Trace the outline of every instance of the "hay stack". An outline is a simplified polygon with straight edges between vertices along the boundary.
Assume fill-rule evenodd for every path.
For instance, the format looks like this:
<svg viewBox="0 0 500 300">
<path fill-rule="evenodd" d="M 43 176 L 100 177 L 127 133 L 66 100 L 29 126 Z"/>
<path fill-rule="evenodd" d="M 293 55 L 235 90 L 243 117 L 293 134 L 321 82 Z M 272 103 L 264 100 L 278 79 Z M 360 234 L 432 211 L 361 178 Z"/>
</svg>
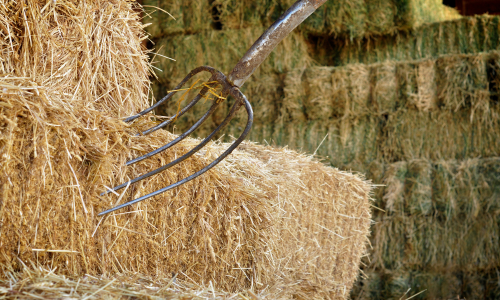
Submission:
<svg viewBox="0 0 500 300">
<path fill-rule="evenodd" d="M 342 0 L 340 1 L 328 1 L 300 26 L 299 30 L 307 34 L 343 36 L 350 38 L 359 38 L 365 36 L 385 34 L 398 29 L 416 28 L 425 23 L 455 19 L 460 17 L 457 11 L 444 5 L 438 0 L 354 0 Z M 163 36 L 181 33 L 189 34 L 212 29 L 237 29 L 266 26 L 271 24 L 296 0 L 282 0 L 278 1 L 260 0 L 245 0 L 241 1 L 229 0 L 172 1 L 144 0 L 144 4 L 148 13 L 147 23 L 153 23 L 148 31 L 156 38 Z M 164 11 L 169 12 L 175 19 L 166 15 Z"/>
<path fill-rule="evenodd" d="M 369 36 L 354 40 L 348 38 L 326 37 L 319 40 L 322 46 L 309 54 L 325 65 L 337 66 L 360 63 L 370 64 L 388 61 L 401 61 L 416 60 L 426 58 L 435 58 L 442 55 L 461 54 L 474 54 L 500 49 L 499 36 L 499 16 L 484 15 L 482 16 L 468 17 L 440 22 L 425 24 L 417 28 L 399 30 L 380 36 Z M 332 45 L 328 49 L 324 49 L 328 45 Z"/>
<path fill-rule="evenodd" d="M 154 169 L 191 149 L 199 140 L 189 139 L 167 152 L 131 167 L 124 167 L 125 161 L 165 144 L 176 136 L 163 130 L 146 137 L 134 137 L 135 133 L 155 123 L 147 118 L 128 126 L 119 120 L 148 106 L 149 66 L 140 42 L 145 38 L 132 2 L 120 1 L 36 1 L 24 2 L 8 1 L 0 6 L 0 89 L 0 223 L 0 263 L 7 272 L 19 272 L 25 265 L 56 268 L 60 273 L 75 276 L 86 274 L 110 276 L 137 272 L 149 277 L 170 278 L 173 272 L 181 279 L 211 286 L 223 291 L 237 291 L 243 289 L 266 290 L 276 297 L 327 297 L 342 299 L 346 297 L 357 275 L 360 258 L 364 253 L 370 221 L 369 195 L 371 186 L 360 177 L 327 167 L 308 156 L 285 149 L 275 149 L 247 143 L 206 175 L 167 193 L 102 218 L 96 215 L 102 210 L 165 186 L 198 170 L 227 148 L 227 144 L 213 143 L 188 161 L 141 183 L 129 187 L 121 196 L 98 196 L 104 189 Z"/>
</svg>

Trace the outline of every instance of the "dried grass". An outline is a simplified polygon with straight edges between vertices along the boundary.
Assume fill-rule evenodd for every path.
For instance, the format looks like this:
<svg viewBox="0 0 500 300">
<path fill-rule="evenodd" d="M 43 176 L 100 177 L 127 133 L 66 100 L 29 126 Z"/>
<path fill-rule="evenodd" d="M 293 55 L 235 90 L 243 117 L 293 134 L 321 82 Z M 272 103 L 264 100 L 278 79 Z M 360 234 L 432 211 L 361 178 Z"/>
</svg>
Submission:
<svg viewBox="0 0 500 300">
<path fill-rule="evenodd" d="M 248 289 L 270 293 L 275 298 L 346 298 L 357 275 L 360 258 L 364 253 L 370 222 L 370 184 L 358 176 L 327 167 L 308 156 L 285 149 L 277 149 L 246 143 L 214 169 L 196 180 L 149 200 L 102 218 L 96 214 L 106 208 L 158 189 L 195 172 L 229 146 L 215 141 L 188 161 L 129 188 L 117 199 L 116 195 L 98 196 L 105 188 L 156 168 L 192 148 L 199 140 L 187 139 L 170 151 L 130 167 L 123 167 L 126 160 L 148 152 L 173 139 L 175 135 L 165 131 L 137 137 L 135 133 L 156 123 L 148 117 L 129 126 L 119 120 L 148 106 L 150 66 L 141 45 L 144 35 L 131 1 L 90 1 L 24 2 L 8 1 L 0 5 L 0 71 L 0 171 L 4 179 L 0 183 L 0 263 L 5 271 L 1 276 L 6 280 L 12 275 L 12 283 L 19 282 L 19 288 L 49 296 L 51 291 L 35 289 L 38 283 L 43 287 L 47 278 L 57 287 L 63 286 L 61 278 L 36 271 L 13 275 L 24 270 L 24 265 L 48 268 L 75 278 L 85 275 L 111 278 L 117 274 L 137 274 L 164 284 L 174 272 L 182 282 L 195 282 L 219 291 L 234 292 Z M 106 281 L 96 284 L 131 296 L 141 296 L 132 292 L 141 289 L 140 284 L 130 287 L 126 293 Z M 95 286 L 85 288 L 84 293 L 95 291 Z"/>
<path fill-rule="evenodd" d="M 463 54 L 475 54 L 500 49 L 499 37 L 499 17 L 495 16 L 483 15 L 484 16 L 466 17 L 458 19 L 426 24 L 416 28 L 405 30 L 399 30 L 380 36 L 369 36 L 359 39 L 325 37 L 321 42 L 327 44 L 334 45 L 331 50 L 325 53 L 322 49 L 319 53 L 311 52 L 310 54 L 314 59 L 319 59 L 318 55 L 322 55 L 321 60 L 326 65 L 333 65 L 340 66 L 359 63 L 369 64 L 380 63 L 387 61 L 407 61 L 438 57 L 442 55 Z"/>
<path fill-rule="evenodd" d="M 402 28 L 415 28 L 429 22 L 437 22 L 459 18 L 460 16 L 456 10 L 445 6 L 437 0 L 393 0 L 389 1 L 377 0 L 361 0 L 328 1 L 300 25 L 299 30 L 307 34 L 343 36 L 350 38 L 358 38 L 366 36 L 386 34 Z M 268 26 L 274 22 L 281 14 L 296 1 L 290 0 L 271 1 L 267 0 L 247 0 L 237 1 L 233 0 L 169 1 L 145 0 L 144 4 L 148 6 L 146 10 L 152 19 L 146 18 L 147 23 L 153 23 L 149 31 L 155 39 L 163 36 L 181 33 L 188 34 L 199 32 L 213 28 L 234 29 Z M 177 20 L 170 18 L 162 11 L 154 8 L 155 6 L 172 14 Z"/>
</svg>

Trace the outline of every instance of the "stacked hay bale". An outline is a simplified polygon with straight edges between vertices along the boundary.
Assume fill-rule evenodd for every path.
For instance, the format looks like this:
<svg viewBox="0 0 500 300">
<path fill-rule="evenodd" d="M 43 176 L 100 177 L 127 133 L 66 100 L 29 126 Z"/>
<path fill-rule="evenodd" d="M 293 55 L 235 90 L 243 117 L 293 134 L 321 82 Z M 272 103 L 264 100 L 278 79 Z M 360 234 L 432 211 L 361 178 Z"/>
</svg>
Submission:
<svg viewBox="0 0 500 300">
<path fill-rule="evenodd" d="M 277 149 L 246 143 L 215 168 L 185 185 L 123 210 L 101 217 L 96 216 L 102 210 L 144 195 L 191 175 L 213 160 L 227 148 L 228 144 L 214 142 L 182 164 L 129 187 L 118 195 L 98 196 L 107 188 L 157 168 L 185 153 L 201 141 L 189 138 L 169 151 L 129 167 L 124 165 L 128 159 L 145 154 L 177 137 L 166 131 L 158 131 L 148 136 L 136 136 L 137 132 L 156 124 L 152 117 L 146 117 L 129 126 L 120 119 L 148 107 L 150 65 L 141 42 L 146 39 L 133 1 L 3 1 L 0 7 L 0 261 L 0 297 L 13 294 L 56 298 L 53 287 L 62 285 L 54 272 L 74 278 L 78 290 L 81 275 L 88 274 L 81 282 L 85 291 L 90 290 L 88 277 L 122 275 L 93 290 L 89 297 L 96 295 L 117 280 L 133 281 L 137 278 L 152 278 L 158 283 L 172 282 L 172 272 L 182 282 L 194 281 L 201 286 L 211 287 L 213 295 L 244 290 L 274 298 L 308 297 L 346 299 L 359 271 L 360 258 L 364 254 L 370 222 L 370 184 L 360 177 L 328 167 L 309 156 L 285 149 Z M 122 296 L 138 296 L 121 285 L 112 290 L 125 291 Z M 150 296 L 165 296 L 169 285 Z M 51 269 L 49 273 L 32 269 Z"/>
<path fill-rule="evenodd" d="M 352 295 L 360 299 L 399 299 L 411 288 L 410 295 L 427 289 L 414 299 L 500 298 L 500 255 L 498 251 L 500 224 L 500 138 L 500 18 L 488 15 L 464 18 L 447 17 L 437 18 L 416 4 L 421 2 L 385 1 L 339 2 L 330 0 L 288 40 L 309 45 L 300 52 L 287 51 L 289 57 L 305 57 L 310 61 L 293 62 L 277 70 L 275 59 L 258 72 L 263 82 L 254 81 L 262 94 L 247 93 L 258 111 L 251 138 L 259 142 L 291 147 L 315 154 L 339 168 L 364 173 L 376 183 L 385 184 L 376 192 L 378 210 L 371 240 L 373 248 L 362 278 Z M 257 1 L 247 12 L 244 0 L 240 4 L 213 1 L 220 4 L 215 24 L 222 25 L 222 30 L 206 27 L 204 35 L 220 35 L 232 31 L 241 33 L 269 23 L 270 16 L 275 17 L 281 2 Z M 233 55 L 235 48 L 240 56 L 250 40 L 240 47 L 235 45 L 216 49 L 225 55 Z M 218 64 L 221 58 L 198 60 L 197 64 Z M 277 75 L 278 81 L 269 80 L 269 74 Z M 238 125 L 228 130 L 237 135 Z M 196 36 L 182 35 L 182 39 L 189 40 Z M 160 68 L 175 68 L 166 62 Z M 279 52 L 277 60 L 287 56 Z"/>
</svg>

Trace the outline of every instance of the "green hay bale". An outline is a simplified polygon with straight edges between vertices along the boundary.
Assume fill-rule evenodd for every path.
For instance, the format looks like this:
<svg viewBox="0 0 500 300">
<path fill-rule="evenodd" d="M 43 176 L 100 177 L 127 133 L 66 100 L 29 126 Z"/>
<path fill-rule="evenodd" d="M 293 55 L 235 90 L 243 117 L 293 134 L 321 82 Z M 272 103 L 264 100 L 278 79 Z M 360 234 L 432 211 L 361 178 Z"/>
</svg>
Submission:
<svg viewBox="0 0 500 300">
<path fill-rule="evenodd" d="M 438 88 L 439 105 L 448 110 L 455 111 L 463 109 L 471 109 L 471 120 L 476 113 L 480 117 L 484 117 L 488 112 L 490 108 L 487 73 L 486 72 L 486 65 L 487 55 L 457 55 L 437 58 L 436 65 L 438 76 L 437 84 Z"/>
<path fill-rule="evenodd" d="M 281 115 L 282 121 L 287 122 L 289 121 L 302 122 L 306 121 L 307 117 L 306 117 L 304 104 L 307 96 L 304 85 L 305 77 L 304 72 L 306 71 L 303 69 L 295 69 L 285 74 L 284 85 L 284 98 L 282 104 L 281 111 Z"/>
<path fill-rule="evenodd" d="M 435 272 L 413 270 L 381 271 L 372 271 L 366 272 L 367 276 L 359 280 L 357 284 L 358 288 L 353 289 L 351 293 L 351 299 L 393 299 L 397 300 L 404 299 L 408 299 L 418 293 L 423 291 L 424 292 L 411 299 L 498 299 L 500 294 L 499 271 L 498 267 L 493 269 L 474 272 L 451 272 L 447 271 Z M 407 287 L 401 294 L 401 289 Z"/>
<path fill-rule="evenodd" d="M 397 63 L 396 66 L 397 93 L 398 93 L 396 107 L 406 107 L 426 112 L 437 110 L 438 106 L 436 69 L 435 64 L 435 60 L 424 60 L 413 63 L 411 62 L 405 62 Z"/>
<path fill-rule="evenodd" d="M 416 28 L 426 23 L 439 22 L 447 20 L 461 18 L 457 11 L 445 7 L 440 0 L 400 0 L 396 1 L 398 6 L 398 25 L 403 28 Z"/>
<path fill-rule="evenodd" d="M 214 0 L 211 6 L 215 7 L 219 14 L 218 16 L 223 28 L 226 29 L 238 29 L 250 27 L 260 27 L 267 24 L 266 17 L 271 18 L 271 16 L 265 16 L 269 13 L 277 9 L 279 4 L 268 0 L 261 0 L 251 1 L 245 0 L 241 1 L 233 0 Z"/>
<path fill-rule="evenodd" d="M 500 196 L 500 161 L 497 157 L 487 159 L 473 159 L 460 162 L 454 161 L 446 161 L 437 163 L 433 172 L 433 201 L 435 204 L 436 215 L 446 220 L 460 217 L 473 220 L 479 215 L 484 213 L 489 214 L 494 214 L 500 210 L 500 204 L 497 200 Z"/>
<path fill-rule="evenodd" d="M 488 89 L 490 93 L 490 99 L 494 105 L 498 105 L 500 97 L 500 53 L 496 52 L 490 54 L 487 58 L 486 63 L 486 70 L 488 81 Z"/>
<path fill-rule="evenodd" d="M 415 60 L 430 58 L 435 58 L 442 55 L 459 54 L 470 54 L 495 50 L 500 50 L 499 35 L 500 28 L 499 21 L 500 16 L 485 16 L 468 17 L 450 21 L 422 25 L 421 27 L 409 30 L 400 30 L 381 36 L 366 36 L 361 39 L 340 38 L 324 37 L 329 45 L 338 45 L 326 54 L 327 57 L 322 57 L 322 61 L 329 65 L 344 65 L 356 63 L 372 64 L 392 60 L 396 61 Z M 318 56 L 314 52 L 312 56 Z"/>
<path fill-rule="evenodd" d="M 210 29 L 213 23 L 211 8 L 208 1 L 188 0 L 158 1 L 160 0 L 144 0 L 143 3 L 145 11 L 144 23 L 150 23 L 146 30 L 152 37 L 157 38 L 168 35 L 184 33 L 188 34 Z M 163 11 L 167 12 L 175 18 L 173 18 Z"/>
<path fill-rule="evenodd" d="M 358 118 L 371 113 L 370 103 L 370 87 L 370 70 L 364 65 L 357 64 L 339 68 L 329 67 L 311 67 L 303 71 L 299 70 L 295 70 L 287 74 L 287 78 L 285 81 L 285 97 L 283 105 L 287 110 L 286 115 L 293 119 L 304 120 L 322 120 L 326 121 L 350 116 Z"/>
<path fill-rule="evenodd" d="M 425 60 L 417 63 L 417 74 L 416 78 L 417 86 L 417 94 L 413 97 L 411 102 L 417 109 L 425 112 L 437 109 L 438 105 L 438 93 L 437 89 L 438 83 L 436 79 L 436 74 L 435 61 L 431 60 Z"/>
<path fill-rule="evenodd" d="M 370 86 L 370 71 L 369 67 L 359 64 L 354 65 L 350 65 L 343 68 L 338 68 L 340 71 L 334 70 L 333 73 L 333 79 L 334 85 L 337 89 L 337 97 L 340 99 L 335 102 L 340 104 L 344 96 L 343 89 L 341 84 L 344 78 L 347 80 L 347 88 L 348 94 L 346 100 L 346 116 L 348 115 L 352 117 L 361 117 L 372 113 L 372 109 L 370 103 L 370 88 L 366 88 Z M 334 83 L 338 82 L 338 84 Z"/>
<path fill-rule="evenodd" d="M 328 120 L 335 115 L 340 115 L 335 109 L 339 107 L 334 101 L 332 86 L 332 67 L 315 67 L 306 69 L 304 76 L 305 76 L 303 84 L 304 90 L 306 96 L 304 99 L 304 108 L 308 119 L 313 120 Z"/>
<path fill-rule="evenodd" d="M 162 70 L 156 73 L 161 84 L 168 84 L 172 81 L 178 82 L 190 71 L 196 67 L 203 65 L 209 65 L 224 72 L 230 72 L 247 50 L 263 32 L 264 28 L 246 28 L 248 29 L 234 30 L 208 31 L 192 35 L 182 35 L 162 38 L 157 41 L 156 49 L 160 49 L 159 54 L 175 59 L 175 62 L 162 57 L 156 57 L 156 67 Z M 282 41 L 257 70 L 253 77 L 257 77 L 262 73 L 266 74 L 273 73 L 283 73 L 296 68 L 304 68 L 312 64 L 306 44 L 302 37 L 296 33 L 293 33 Z"/>
<path fill-rule="evenodd" d="M 406 209 L 405 210 L 411 215 L 417 216 L 418 215 L 430 215 L 433 207 L 432 198 L 431 177 L 432 167 L 429 161 L 420 159 L 408 161 L 408 171 L 405 180 L 405 185 L 404 189 Z"/>
<path fill-rule="evenodd" d="M 373 235 L 372 244 L 376 242 L 372 256 L 373 267 L 385 269 L 413 269 L 433 271 L 471 271 L 494 267 L 500 263 L 499 258 L 500 251 L 498 247 L 500 229 L 493 215 L 482 214 L 473 222 L 457 218 L 447 222 L 441 221 L 432 216 L 411 215 L 386 217 L 377 221 L 373 228 Z"/>
<path fill-rule="evenodd" d="M 381 120 L 375 117 L 365 117 L 361 118 L 346 118 L 334 121 L 329 125 L 328 136 L 325 141 L 326 145 L 323 151 L 327 151 L 330 163 L 336 167 L 342 168 L 356 164 L 359 165 L 366 165 L 373 161 L 377 160 L 380 155 L 377 145 L 377 141 L 379 137 L 381 125 Z"/>
<path fill-rule="evenodd" d="M 487 120 L 483 122 L 476 119 L 470 122 L 471 110 L 463 110 L 456 112 L 442 111 L 427 113 L 410 110 L 401 110 L 390 115 L 383 129 L 383 133 L 386 138 L 382 140 L 380 147 L 383 153 L 385 161 L 392 162 L 417 158 L 424 158 L 433 160 L 448 159 L 461 159 L 480 156 L 485 157 L 496 156 L 500 155 L 500 141 L 498 137 L 500 133 L 500 128 L 498 110 L 490 110 Z"/>
<path fill-rule="evenodd" d="M 367 14 L 366 31 L 371 34 L 378 35 L 387 33 L 394 29 L 395 25 L 395 17 L 397 13 L 395 1 L 377 0 L 366 1 L 367 10 Z"/>
<path fill-rule="evenodd" d="M 373 108 L 377 114 L 381 115 L 390 113 L 396 110 L 397 104 L 396 83 L 396 64 L 389 62 L 379 65 L 371 66 L 371 81 L 373 85 L 373 89 L 372 93 L 374 107 Z"/>
<path fill-rule="evenodd" d="M 385 186 L 383 190 L 383 206 L 388 215 L 399 214 L 404 213 L 405 197 L 405 179 L 407 175 L 408 171 L 408 163 L 403 161 L 387 165 L 382 181 Z"/>
<path fill-rule="evenodd" d="M 396 88 L 397 98 L 400 106 L 407 106 L 412 108 L 416 108 L 418 91 L 417 76 L 418 78 L 418 69 L 416 63 L 409 63 L 403 62 L 396 64 Z"/>
</svg>

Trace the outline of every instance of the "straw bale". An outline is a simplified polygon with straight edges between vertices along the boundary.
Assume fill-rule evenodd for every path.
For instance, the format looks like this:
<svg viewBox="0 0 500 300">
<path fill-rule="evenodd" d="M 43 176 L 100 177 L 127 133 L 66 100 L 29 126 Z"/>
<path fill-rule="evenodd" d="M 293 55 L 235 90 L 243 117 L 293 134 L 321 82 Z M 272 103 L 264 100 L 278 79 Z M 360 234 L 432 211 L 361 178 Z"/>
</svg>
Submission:
<svg viewBox="0 0 500 300">
<path fill-rule="evenodd" d="M 240 297 L 246 297 L 252 299 L 260 299 L 273 296 L 266 293 L 261 293 L 249 291 L 243 291 L 236 293 L 228 293 L 215 290 L 213 285 L 202 286 L 192 282 L 175 277 L 167 278 L 161 278 L 149 277 L 139 273 L 119 274 L 110 277 L 86 275 L 82 277 L 60 275 L 49 269 L 37 268 L 32 269 L 27 266 L 23 266 L 22 272 L 17 272 L 11 269 L 5 269 L 4 272 L 9 275 L 9 280 L 0 280 L 0 298 L 5 299 L 16 299 L 21 295 L 28 298 L 57 299 L 84 299 L 88 298 L 95 299 L 152 299 L 193 300 L 202 298 L 221 299 Z"/>
<path fill-rule="evenodd" d="M 358 176 L 327 167 L 311 157 L 288 150 L 260 146 L 247 142 L 210 172 L 176 189 L 104 217 L 96 216 L 102 210 L 161 188 L 199 170 L 227 148 L 228 144 L 214 142 L 182 164 L 127 188 L 119 198 L 115 195 L 98 196 L 106 188 L 152 170 L 185 153 L 201 141 L 189 138 L 169 151 L 126 168 L 125 161 L 163 145 L 177 137 L 166 131 L 157 131 L 148 136 L 136 136 L 137 132 L 157 123 L 154 116 L 144 118 L 131 125 L 123 124 L 121 117 L 135 113 L 148 105 L 150 67 L 141 45 L 144 34 L 132 2 L 122 1 L 50 2 L 32 1 L 28 4 L 10 1 L 0 7 L 0 50 L 2 54 L 0 84 L 0 162 L 2 178 L 0 182 L 0 264 L 3 270 L 22 271 L 24 266 L 57 269 L 59 273 L 75 277 L 85 275 L 110 277 L 118 273 L 129 274 L 138 273 L 150 278 L 170 279 L 173 272 L 181 279 L 228 292 L 250 289 L 267 291 L 277 298 L 307 297 L 345 299 L 358 273 L 360 258 L 364 253 L 370 222 L 370 184 Z"/>
<path fill-rule="evenodd" d="M 437 59 L 436 64 L 438 75 L 438 91 L 439 105 L 454 112 L 466 108 L 470 108 L 472 120 L 476 114 L 480 118 L 487 117 L 490 106 L 487 75 L 486 70 L 486 60 L 484 55 L 458 55 L 442 57 Z"/>
</svg>

